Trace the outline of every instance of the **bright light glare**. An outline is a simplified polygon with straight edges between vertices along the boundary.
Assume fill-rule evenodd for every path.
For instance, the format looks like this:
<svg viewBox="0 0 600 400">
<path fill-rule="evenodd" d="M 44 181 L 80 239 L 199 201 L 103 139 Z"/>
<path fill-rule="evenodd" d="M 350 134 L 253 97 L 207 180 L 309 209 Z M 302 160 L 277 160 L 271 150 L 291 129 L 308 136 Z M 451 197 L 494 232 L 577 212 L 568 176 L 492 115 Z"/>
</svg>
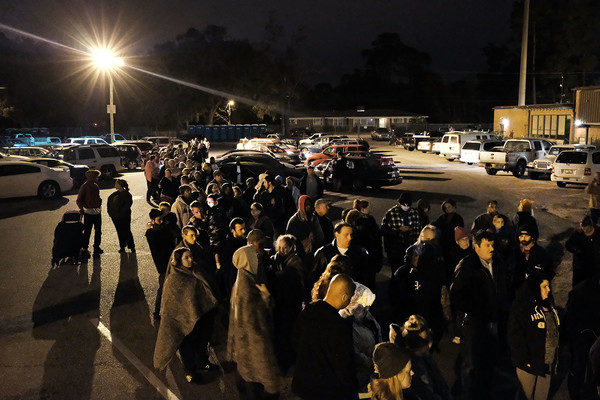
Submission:
<svg viewBox="0 0 600 400">
<path fill-rule="evenodd" d="M 575 124 L 575 126 L 579 127 L 580 126 L 583 124 L 583 121 L 579 119 L 576 119 Z"/>
<path fill-rule="evenodd" d="M 235 105 L 235 101 L 233 100 L 229 100 L 228 104 L 227 105 L 231 107 Z"/>
<path fill-rule="evenodd" d="M 94 63 L 99 69 L 104 70 L 109 70 L 115 67 L 123 67 L 125 64 L 123 59 L 115 56 L 110 50 L 106 49 L 92 49 L 92 59 Z"/>
<path fill-rule="evenodd" d="M 507 118 L 503 118 L 502 117 L 501 122 L 505 129 L 507 129 L 509 126 L 509 120 Z"/>
</svg>

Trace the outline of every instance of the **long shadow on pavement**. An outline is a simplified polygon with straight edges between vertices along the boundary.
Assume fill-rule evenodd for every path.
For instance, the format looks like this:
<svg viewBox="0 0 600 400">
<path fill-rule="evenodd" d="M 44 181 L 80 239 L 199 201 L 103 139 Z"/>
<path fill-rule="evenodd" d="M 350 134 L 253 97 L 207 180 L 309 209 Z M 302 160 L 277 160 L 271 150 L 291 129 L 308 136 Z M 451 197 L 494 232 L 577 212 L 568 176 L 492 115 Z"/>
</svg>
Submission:
<svg viewBox="0 0 600 400">
<path fill-rule="evenodd" d="M 22 198 L 4 199 L 0 200 L 0 219 L 4 219 L 41 211 L 50 211 L 59 209 L 68 203 L 70 201 L 64 197 L 48 200 L 44 200 L 33 197 L 28 198 Z"/>
</svg>

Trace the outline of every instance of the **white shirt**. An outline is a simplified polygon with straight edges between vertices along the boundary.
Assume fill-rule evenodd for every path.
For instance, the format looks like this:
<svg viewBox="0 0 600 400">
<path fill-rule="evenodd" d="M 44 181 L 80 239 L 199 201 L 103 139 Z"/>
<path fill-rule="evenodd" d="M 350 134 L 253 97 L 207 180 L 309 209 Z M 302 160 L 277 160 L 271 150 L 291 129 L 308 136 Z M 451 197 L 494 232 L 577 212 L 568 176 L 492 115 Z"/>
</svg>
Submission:
<svg viewBox="0 0 600 400">
<path fill-rule="evenodd" d="M 348 250 L 348 248 L 341 248 L 338 246 L 337 248 L 340 254 L 345 255 Z"/>
</svg>

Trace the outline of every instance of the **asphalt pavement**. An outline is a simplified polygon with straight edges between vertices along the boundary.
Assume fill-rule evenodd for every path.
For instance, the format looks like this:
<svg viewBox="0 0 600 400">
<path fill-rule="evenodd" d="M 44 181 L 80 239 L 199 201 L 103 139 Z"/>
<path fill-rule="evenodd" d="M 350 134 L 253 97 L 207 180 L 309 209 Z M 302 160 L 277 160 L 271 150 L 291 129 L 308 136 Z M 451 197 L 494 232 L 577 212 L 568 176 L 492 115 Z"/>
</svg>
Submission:
<svg viewBox="0 0 600 400">
<path fill-rule="evenodd" d="M 150 205 L 145 202 L 146 184 L 141 170 L 121 174 L 129 183 L 133 198 L 132 229 L 138 253 L 119 254 L 115 229 L 103 207 L 102 246 L 105 252 L 100 259 L 79 266 L 65 265 L 52 269 L 50 259 L 54 229 L 65 211 L 77 209 L 75 191 L 57 200 L 45 201 L 34 198 L 2 200 L 0 206 L 0 331 L 0 398 L 5 399 L 234 399 L 238 398 L 230 365 L 223 363 L 223 371 L 206 384 L 192 385 L 185 382 L 180 362 L 175 362 L 165 377 L 157 376 L 151 369 L 156 327 L 151 318 L 158 283 L 157 276 L 144 235 Z M 358 196 L 371 202 L 373 215 L 379 221 L 403 191 L 410 191 L 415 199 L 424 198 L 431 203 L 431 221 L 441 213 L 440 204 L 447 198 L 454 198 L 467 225 L 484 210 L 488 199 L 498 199 L 501 213 L 513 216 L 519 200 L 526 197 L 534 200 L 534 214 L 540 226 L 541 244 L 549 248 L 561 262 L 552 285 L 557 303 L 564 306 L 571 282 L 571 255 L 564 251 L 563 244 L 571 230 L 586 212 L 587 198 L 581 187 L 558 188 L 553 182 L 518 179 L 507 173 L 488 177 L 483 168 L 448 161 L 436 155 L 411 152 L 380 142 L 372 142 L 373 151 L 395 158 L 404 179 L 402 184 L 377 190 L 366 189 L 359 193 L 325 193 L 333 202 L 331 216 L 334 220 Z M 453 379 L 452 366 L 457 350 L 445 339 L 442 343 L 442 352 L 435 356 L 450 384 Z M 378 277 L 378 298 L 374 306 L 374 314 L 385 316 L 389 268 L 385 267 Z M 113 182 L 101 182 L 101 196 L 104 202 L 113 191 Z M 222 360 L 223 344 L 216 344 L 214 358 Z M 507 388 L 514 383 L 508 376 L 498 385 Z M 222 145 L 213 155 L 226 150 L 229 145 Z M 564 388 L 555 399 L 565 398 Z M 388 327 L 381 325 L 385 337 Z"/>
</svg>

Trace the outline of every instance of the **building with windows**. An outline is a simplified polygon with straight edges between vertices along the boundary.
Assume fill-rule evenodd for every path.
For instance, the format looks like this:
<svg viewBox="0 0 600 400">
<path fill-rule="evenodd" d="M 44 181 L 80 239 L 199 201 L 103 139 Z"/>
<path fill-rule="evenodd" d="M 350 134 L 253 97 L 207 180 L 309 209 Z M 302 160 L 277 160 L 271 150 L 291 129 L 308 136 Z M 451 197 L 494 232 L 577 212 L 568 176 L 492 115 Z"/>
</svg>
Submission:
<svg viewBox="0 0 600 400">
<path fill-rule="evenodd" d="M 600 86 L 588 86 L 582 87 L 574 88 L 575 94 L 575 113 L 573 125 L 573 141 L 575 142 L 600 145 Z"/>
<path fill-rule="evenodd" d="M 574 110 L 572 105 L 568 104 L 560 104 L 545 104 L 518 106 L 502 106 L 494 107 L 494 131 L 501 133 L 505 137 L 511 138 L 526 137 L 537 137 L 549 139 L 554 141 L 567 143 L 573 141 L 571 135 L 574 118 Z"/>
<path fill-rule="evenodd" d="M 395 110 L 367 110 L 360 108 L 353 111 L 339 111 L 312 113 L 310 116 L 302 116 L 290 117 L 290 128 L 310 128 L 317 130 L 347 131 L 370 130 L 377 128 L 385 128 L 389 129 L 398 128 L 406 128 L 426 123 L 428 116 L 419 115 L 411 113 Z"/>
</svg>

